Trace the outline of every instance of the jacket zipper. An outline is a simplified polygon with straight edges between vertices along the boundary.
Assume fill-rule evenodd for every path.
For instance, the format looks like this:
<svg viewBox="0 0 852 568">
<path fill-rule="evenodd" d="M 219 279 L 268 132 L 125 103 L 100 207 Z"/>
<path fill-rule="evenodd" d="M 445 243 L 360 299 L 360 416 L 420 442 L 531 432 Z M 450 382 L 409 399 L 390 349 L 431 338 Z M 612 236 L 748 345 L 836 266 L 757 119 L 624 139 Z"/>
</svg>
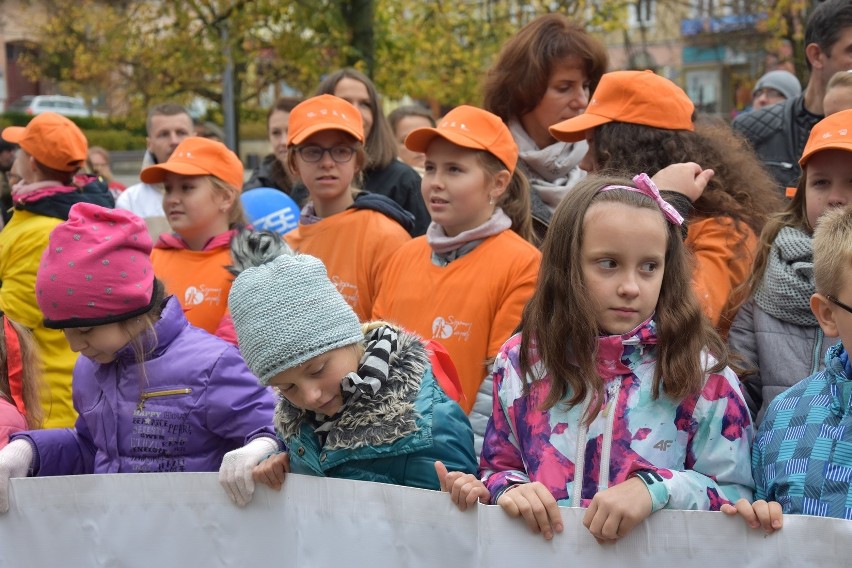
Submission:
<svg viewBox="0 0 852 568">
<path fill-rule="evenodd" d="M 142 411 L 146 401 L 151 398 L 191 393 L 191 388 L 183 388 L 181 389 L 174 389 L 142 393 L 141 395 L 141 399 L 137 406 L 137 412 Z"/>
<path fill-rule="evenodd" d="M 814 345 L 814 349 L 812 355 L 812 366 L 810 374 L 814 374 L 818 371 L 823 358 L 821 357 L 822 351 L 822 346 L 824 335 L 821 328 L 817 328 L 817 338 Z"/>
<path fill-rule="evenodd" d="M 585 451 L 588 435 L 588 427 L 584 419 L 592 398 L 592 393 L 587 393 L 580 416 L 580 423 L 577 438 L 576 453 L 574 463 L 575 464 L 574 483 L 570 507 L 581 507 L 582 491 L 584 479 Z"/>
<path fill-rule="evenodd" d="M 619 376 L 608 390 L 609 398 L 603 412 L 606 421 L 605 424 L 602 443 L 598 485 L 598 492 L 602 491 L 608 488 L 609 478 L 611 448 L 614 425 L 614 420 L 616 412 L 615 407 L 622 380 Z"/>
</svg>

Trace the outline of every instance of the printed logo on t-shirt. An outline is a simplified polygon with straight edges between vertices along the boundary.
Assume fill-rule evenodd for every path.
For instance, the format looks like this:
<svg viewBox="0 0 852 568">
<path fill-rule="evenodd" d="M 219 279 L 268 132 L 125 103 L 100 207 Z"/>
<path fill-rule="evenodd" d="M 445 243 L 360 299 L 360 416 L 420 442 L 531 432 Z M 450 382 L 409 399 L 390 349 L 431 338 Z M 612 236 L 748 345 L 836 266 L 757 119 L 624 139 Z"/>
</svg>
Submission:
<svg viewBox="0 0 852 568">
<path fill-rule="evenodd" d="M 338 291 L 349 305 L 354 308 L 358 306 L 359 298 L 359 294 L 358 287 L 354 284 L 345 281 L 336 275 L 330 277 L 331 282 L 334 284 Z"/>
<path fill-rule="evenodd" d="M 212 304 L 219 305 L 221 300 L 222 292 L 222 288 L 214 288 L 203 285 L 199 286 L 188 286 L 185 291 L 184 298 L 184 302 L 185 306 L 196 306 L 206 302 Z"/>
<path fill-rule="evenodd" d="M 454 337 L 460 340 L 468 341 L 470 338 L 472 323 L 458 320 L 453 316 L 446 318 L 439 316 L 433 321 L 432 327 L 433 339 L 447 339 Z"/>
</svg>

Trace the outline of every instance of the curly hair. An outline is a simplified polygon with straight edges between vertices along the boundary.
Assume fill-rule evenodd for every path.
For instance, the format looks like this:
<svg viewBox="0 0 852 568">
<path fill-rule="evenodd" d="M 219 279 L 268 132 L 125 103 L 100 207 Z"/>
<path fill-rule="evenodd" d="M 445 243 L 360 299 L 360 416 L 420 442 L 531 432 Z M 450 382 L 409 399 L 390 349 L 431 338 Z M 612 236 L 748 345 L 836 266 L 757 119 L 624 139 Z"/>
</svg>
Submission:
<svg viewBox="0 0 852 568">
<path fill-rule="evenodd" d="M 716 121 L 700 119 L 695 122 L 695 131 L 660 129 L 642 125 L 614 122 L 595 127 L 593 145 L 599 171 L 643 172 L 651 176 L 669 165 L 682 162 L 696 162 L 704 168 L 713 169 L 715 173 L 701 196 L 694 204 L 694 218 L 728 216 L 737 223 L 745 223 L 756 235 L 760 233 L 769 215 L 779 210 L 784 205 L 772 178 L 766 172 L 745 141 L 726 124 Z"/>
</svg>

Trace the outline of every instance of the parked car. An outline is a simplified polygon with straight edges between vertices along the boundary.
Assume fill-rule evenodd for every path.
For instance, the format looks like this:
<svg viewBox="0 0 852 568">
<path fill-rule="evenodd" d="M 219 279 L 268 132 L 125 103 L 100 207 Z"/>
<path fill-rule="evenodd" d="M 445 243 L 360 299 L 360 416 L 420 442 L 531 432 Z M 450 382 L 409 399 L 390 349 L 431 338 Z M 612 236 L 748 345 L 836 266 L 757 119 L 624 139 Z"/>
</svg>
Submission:
<svg viewBox="0 0 852 568">
<path fill-rule="evenodd" d="M 40 95 L 36 96 L 23 96 L 8 107 L 7 112 L 16 112 L 31 115 L 35 115 L 50 111 L 62 115 L 72 117 L 87 117 L 92 115 L 86 106 L 84 101 L 78 98 L 56 95 Z"/>
</svg>

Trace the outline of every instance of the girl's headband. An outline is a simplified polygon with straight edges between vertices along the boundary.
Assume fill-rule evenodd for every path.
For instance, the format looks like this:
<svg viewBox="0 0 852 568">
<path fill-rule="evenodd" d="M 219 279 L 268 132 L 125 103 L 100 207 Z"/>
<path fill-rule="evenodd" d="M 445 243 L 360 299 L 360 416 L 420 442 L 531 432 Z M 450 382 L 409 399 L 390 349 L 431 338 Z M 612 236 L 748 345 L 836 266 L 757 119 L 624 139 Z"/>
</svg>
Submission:
<svg viewBox="0 0 852 568">
<path fill-rule="evenodd" d="M 8 381 L 10 386 L 10 395 L 19 412 L 25 416 L 26 412 L 23 397 L 23 387 L 22 383 L 23 367 L 20 343 L 16 332 L 8 319 L 5 315 L 0 315 L 3 320 L 5 340 L 6 340 L 7 366 Z"/>
<path fill-rule="evenodd" d="M 674 207 L 663 199 L 657 187 L 647 174 L 643 173 L 634 177 L 632 181 L 636 184 L 636 187 L 621 185 L 609 185 L 600 189 L 599 192 L 603 192 L 615 189 L 621 189 L 642 194 L 654 200 L 661 210 L 666 219 L 671 223 L 678 226 L 682 225 L 684 220 Z"/>
</svg>

